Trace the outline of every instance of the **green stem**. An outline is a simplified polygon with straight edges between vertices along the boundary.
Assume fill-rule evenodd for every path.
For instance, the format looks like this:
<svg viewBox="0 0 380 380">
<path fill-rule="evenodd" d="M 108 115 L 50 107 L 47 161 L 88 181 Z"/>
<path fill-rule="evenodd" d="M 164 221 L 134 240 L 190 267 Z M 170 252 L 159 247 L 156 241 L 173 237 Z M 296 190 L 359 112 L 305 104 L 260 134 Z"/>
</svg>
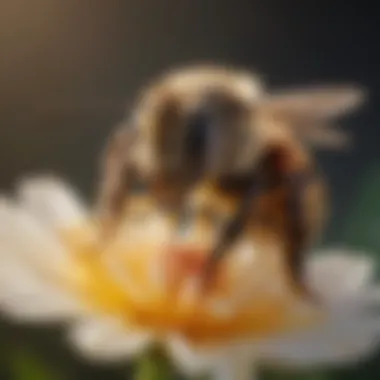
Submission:
<svg viewBox="0 0 380 380">
<path fill-rule="evenodd" d="M 173 367 L 169 359 L 168 359 L 163 351 L 155 347 L 150 350 L 144 355 L 140 357 L 136 363 L 135 368 L 133 379 L 136 380 L 169 380 L 177 378 Z"/>
<path fill-rule="evenodd" d="M 198 377 L 194 379 L 189 379 L 184 376 L 181 376 L 178 372 L 174 367 L 172 363 L 163 350 L 155 347 L 148 351 L 136 361 L 134 369 L 133 380 L 177 380 L 181 379 L 186 380 L 210 380 L 210 377 L 207 375 L 203 375 Z"/>
</svg>

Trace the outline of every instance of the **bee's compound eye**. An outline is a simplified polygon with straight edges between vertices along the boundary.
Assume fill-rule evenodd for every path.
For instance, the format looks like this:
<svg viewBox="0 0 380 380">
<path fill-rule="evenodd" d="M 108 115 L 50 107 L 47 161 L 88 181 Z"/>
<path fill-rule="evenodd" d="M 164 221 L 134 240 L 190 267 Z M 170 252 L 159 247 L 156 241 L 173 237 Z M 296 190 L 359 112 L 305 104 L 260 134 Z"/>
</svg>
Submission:
<svg viewBox="0 0 380 380">
<path fill-rule="evenodd" d="M 186 148 L 189 154 L 193 156 L 199 156 L 204 154 L 207 147 L 208 137 L 208 130 L 210 127 L 212 122 L 212 118 L 207 109 L 201 109 L 192 113 L 188 116 L 186 132 Z"/>
</svg>

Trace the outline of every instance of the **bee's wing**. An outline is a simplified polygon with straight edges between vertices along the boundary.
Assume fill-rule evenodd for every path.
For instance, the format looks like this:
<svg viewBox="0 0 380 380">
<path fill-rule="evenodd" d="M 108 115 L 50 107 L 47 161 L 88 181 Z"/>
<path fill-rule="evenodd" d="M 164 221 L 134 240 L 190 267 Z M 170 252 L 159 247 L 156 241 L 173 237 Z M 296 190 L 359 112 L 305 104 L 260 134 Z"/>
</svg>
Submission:
<svg viewBox="0 0 380 380">
<path fill-rule="evenodd" d="M 335 149 L 346 149 L 351 147 L 351 137 L 349 133 L 340 130 L 335 126 L 327 124 L 315 124 L 304 129 L 300 128 L 297 131 L 299 136 L 307 143 L 314 146 L 320 148 L 337 150 Z"/>
<path fill-rule="evenodd" d="M 345 132 L 340 130 L 332 123 L 333 119 L 344 116 L 358 109 L 366 100 L 366 91 L 362 88 L 355 86 L 319 86 L 285 91 L 265 97 L 260 104 L 262 110 L 273 116 L 281 119 L 290 127 L 295 131 L 300 138 L 309 143 L 318 147 L 332 149 L 340 149 L 349 147 L 351 140 L 349 135 Z"/>
<path fill-rule="evenodd" d="M 275 114 L 279 114 L 288 116 L 317 119 L 322 120 L 343 116 L 359 108 L 366 101 L 366 91 L 362 88 L 355 86 L 320 86 L 300 89 L 290 90 L 267 96 L 262 100 L 261 105 L 264 109 Z"/>
</svg>

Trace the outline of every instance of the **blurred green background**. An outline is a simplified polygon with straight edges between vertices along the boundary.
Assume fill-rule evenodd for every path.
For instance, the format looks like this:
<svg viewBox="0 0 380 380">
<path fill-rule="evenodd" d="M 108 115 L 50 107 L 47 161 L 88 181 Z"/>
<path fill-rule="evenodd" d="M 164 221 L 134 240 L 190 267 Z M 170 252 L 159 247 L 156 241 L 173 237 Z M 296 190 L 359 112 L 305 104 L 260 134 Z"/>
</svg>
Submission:
<svg viewBox="0 0 380 380">
<path fill-rule="evenodd" d="M 378 125 L 380 118 L 378 106 L 380 82 L 378 44 L 380 25 L 375 7 L 361 1 L 320 1 L 313 3 L 300 0 L 163 0 L 155 2 L 146 0 L 0 0 L 0 187 L 8 192 L 20 176 L 43 171 L 51 171 L 63 176 L 78 187 L 86 199 L 92 199 L 96 176 L 97 159 L 105 139 L 113 127 L 124 115 L 138 88 L 163 70 L 182 64 L 200 61 L 214 61 L 239 65 L 258 71 L 275 88 L 327 82 L 348 82 L 359 83 L 369 88 L 370 102 L 363 112 L 344 122 L 345 127 L 354 134 L 354 149 L 344 154 L 319 153 L 321 165 L 331 184 L 333 200 L 333 216 L 325 237 L 324 244 L 344 244 L 355 248 L 368 250 L 376 255 L 380 252 L 380 199 L 380 162 Z M 0 378 L 15 380 L 115 379 L 128 378 L 129 366 L 99 367 L 80 361 L 66 343 L 62 330 L 58 328 L 27 328 L 0 321 Z M 265 379 L 333 380 L 338 379 L 379 379 L 380 375 L 380 355 L 354 367 L 306 373 L 275 373 L 265 369 Z"/>
</svg>

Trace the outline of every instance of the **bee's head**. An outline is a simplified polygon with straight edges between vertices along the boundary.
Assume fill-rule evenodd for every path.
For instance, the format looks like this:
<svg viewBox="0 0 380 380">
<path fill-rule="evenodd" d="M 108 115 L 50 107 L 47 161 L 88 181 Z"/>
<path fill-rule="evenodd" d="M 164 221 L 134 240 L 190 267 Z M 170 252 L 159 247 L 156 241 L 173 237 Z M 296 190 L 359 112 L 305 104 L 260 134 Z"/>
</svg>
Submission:
<svg viewBox="0 0 380 380">
<path fill-rule="evenodd" d="M 241 160 L 244 150 L 249 149 L 251 136 L 249 125 L 251 123 L 254 105 L 261 92 L 261 85 L 257 78 L 248 73 L 222 67 L 206 66 L 187 68 L 170 73 L 164 76 L 144 93 L 137 111 L 138 124 L 146 138 L 142 139 L 148 145 L 144 148 L 150 157 L 150 165 L 156 165 L 174 173 L 178 172 L 189 173 L 196 177 L 202 175 L 216 176 L 233 171 Z"/>
</svg>

